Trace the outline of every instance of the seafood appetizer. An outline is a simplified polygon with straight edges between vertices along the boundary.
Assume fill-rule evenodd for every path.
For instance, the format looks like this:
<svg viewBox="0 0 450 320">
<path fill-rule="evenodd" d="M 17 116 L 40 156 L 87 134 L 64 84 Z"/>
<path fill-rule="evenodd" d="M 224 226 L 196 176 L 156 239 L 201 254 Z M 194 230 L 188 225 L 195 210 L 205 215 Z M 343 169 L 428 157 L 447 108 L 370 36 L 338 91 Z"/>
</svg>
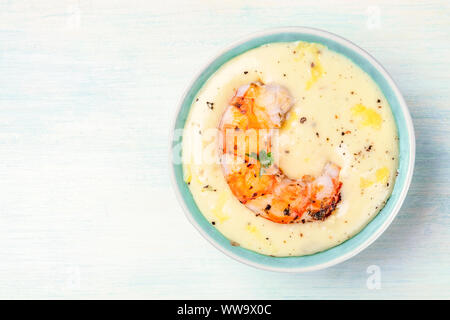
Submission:
<svg viewBox="0 0 450 320">
<path fill-rule="evenodd" d="M 239 89 L 224 113 L 220 125 L 220 132 L 223 136 L 223 140 L 221 163 L 229 186 L 234 195 L 244 204 L 258 215 L 278 223 L 290 223 L 303 221 L 323 220 L 333 212 L 340 199 L 340 189 L 342 183 L 338 181 L 340 168 L 337 164 L 327 163 L 321 175 L 317 179 L 306 175 L 297 180 L 286 177 L 279 168 L 265 171 L 262 175 L 261 171 L 264 161 L 262 154 L 271 155 L 271 135 L 267 133 L 261 135 L 259 130 L 280 128 L 286 114 L 292 105 L 292 99 L 285 89 L 276 85 L 261 85 L 257 83 L 252 83 Z M 250 144 L 252 133 L 256 139 L 256 149 L 252 149 Z M 245 153 L 243 157 L 238 155 L 238 149 L 244 149 Z M 240 134 L 244 139 L 234 139 Z"/>
<path fill-rule="evenodd" d="M 197 205 L 207 220 L 235 245 L 267 255 L 278 256 L 298 256 L 315 253 L 336 246 L 356 234 L 381 210 L 393 190 L 398 162 L 398 144 L 397 129 L 387 100 L 370 76 L 347 58 L 317 43 L 293 42 L 289 43 L 271 43 L 246 52 L 230 60 L 212 75 L 194 99 L 183 133 L 182 157 L 185 179 Z"/>
</svg>

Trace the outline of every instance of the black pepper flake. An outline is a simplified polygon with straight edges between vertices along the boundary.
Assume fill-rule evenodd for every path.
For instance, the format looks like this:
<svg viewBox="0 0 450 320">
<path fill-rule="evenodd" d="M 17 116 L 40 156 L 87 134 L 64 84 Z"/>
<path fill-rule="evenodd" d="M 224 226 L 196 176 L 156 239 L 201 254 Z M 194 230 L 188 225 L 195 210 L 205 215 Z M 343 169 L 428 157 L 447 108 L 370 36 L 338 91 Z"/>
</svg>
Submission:
<svg viewBox="0 0 450 320">
<path fill-rule="evenodd" d="M 314 68 L 315 66 L 314 62 L 311 62 L 311 68 Z"/>
<path fill-rule="evenodd" d="M 317 132 L 316 131 L 316 136 L 319 137 L 319 133 Z"/>
<path fill-rule="evenodd" d="M 215 221 L 210 222 L 213 224 L 211 225 L 215 225 Z"/>
<path fill-rule="evenodd" d="M 230 243 L 231 245 L 236 247 L 240 246 L 240 244 L 234 241 L 230 241 Z"/>
<path fill-rule="evenodd" d="M 268 203 L 264 210 L 267 211 L 271 209 L 271 205 L 269 204 Z"/>
<path fill-rule="evenodd" d="M 245 76 L 247 73 L 248 75 L 248 71 L 244 71 Z"/>
<path fill-rule="evenodd" d="M 284 215 L 287 216 L 288 216 L 290 212 L 289 208 L 285 208 L 283 212 Z"/>
<path fill-rule="evenodd" d="M 210 108 L 212 111 L 214 108 L 214 103 L 212 102 L 206 102 L 206 103 L 209 109 Z"/>
<path fill-rule="evenodd" d="M 283 76 L 286 77 L 286 74 L 284 72 Z"/>
<path fill-rule="evenodd" d="M 377 103 L 380 103 L 382 101 L 379 99 L 377 99 Z"/>
<path fill-rule="evenodd" d="M 306 117 L 302 117 L 300 120 L 300 124 L 301 122 L 302 124 L 306 122 L 307 118 Z"/>
<path fill-rule="evenodd" d="M 256 197 L 257 195 L 257 193 L 253 193 L 253 195 L 251 196 Z"/>
</svg>

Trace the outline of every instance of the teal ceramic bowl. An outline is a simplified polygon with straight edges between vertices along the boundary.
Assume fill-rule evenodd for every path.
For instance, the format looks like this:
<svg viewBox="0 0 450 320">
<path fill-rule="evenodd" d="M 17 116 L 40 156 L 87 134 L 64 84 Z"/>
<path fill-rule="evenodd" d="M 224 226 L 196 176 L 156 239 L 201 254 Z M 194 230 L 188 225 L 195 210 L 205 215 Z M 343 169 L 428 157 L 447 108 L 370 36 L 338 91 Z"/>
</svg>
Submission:
<svg viewBox="0 0 450 320">
<path fill-rule="evenodd" d="M 360 252 L 376 240 L 386 229 L 398 213 L 407 193 L 412 178 L 415 154 L 415 141 L 413 124 L 406 104 L 398 88 L 387 72 L 375 59 L 362 49 L 349 41 L 331 33 L 316 29 L 301 27 L 293 27 L 266 31 L 253 35 L 234 44 L 224 50 L 207 65 L 191 83 L 181 100 L 174 124 L 173 132 L 179 132 L 185 125 L 193 99 L 204 84 L 222 65 L 231 59 L 249 50 L 268 43 L 281 42 L 303 41 L 320 43 L 332 50 L 347 57 L 369 74 L 383 92 L 391 107 L 397 126 L 400 152 L 398 174 L 393 191 L 385 206 L 372 221 L 355 236 L 339 245 L 312 255 L 293 257 L 274 257 L 260 254 L 241 247 L 235 247 L 213 226 L 206 220 L 198 208 L 188 187 L 184 181 L 182 164 L 175 161 L 175 157 L 179 155 L 182 135 L 174 134 L 171 144 L 171 162 L 173 181 L 180 202 L 189 220 L 205 238 L 217 248 L 229 256 L 239 261 L 258 268 L 275 271 L 294 272 L 310 271 L 325 268 L 346 260 Z"/>
</svg>

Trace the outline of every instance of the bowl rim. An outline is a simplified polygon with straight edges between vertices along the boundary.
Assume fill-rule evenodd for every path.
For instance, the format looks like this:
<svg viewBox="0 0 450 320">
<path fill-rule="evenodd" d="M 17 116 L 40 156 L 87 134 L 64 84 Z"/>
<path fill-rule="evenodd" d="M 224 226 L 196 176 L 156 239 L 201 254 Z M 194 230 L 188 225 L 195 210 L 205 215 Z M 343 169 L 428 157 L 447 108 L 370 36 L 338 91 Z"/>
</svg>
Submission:
<svg viewBox="0 0 450 320">
<path fill-rule="evenodd" d="M 351 41 L 333 33 L 318 28 L 299 26 L 293 26 L 289 27 L 272 28 L 257 32 L 252 33 L 237 40 L 219 50 L 217 54 L 210 58 L 188 84 L 178 102 L 176 111 L 172 119 L 169 136 L 169 162 L 171 181 L 175 191 L 176 197 L 182 208 L 187 219 L 207 241 L 224 254 L 240 262 L 256 268 L 269 271 L 291 273 L 296 273 L 320 270 L 327 268 L 345 261 L 356 255 L 372 244 L 389 226 L 397 215 L 405 199 L 411 183 L 414 170 L 415 158 L 415 136 L 413 122 L 407 105 L 400 91 L 392 77 L 380 63 L 366 51 Z M 399 106 L 405 122 L 409 138 L 409 160 L 407 164 L 407 170 L 403 187 L 386 220 L 364 241 L 352 250 L 327 261 L 319 264 L 303 267 L 278 267 L 252 261 L 236 254 L 221 245 L 204 230 L 195 219 L 187 206 L 178 186 L 173 163 L 174 160 L 173 143 L 175 135 L 177 118 L 182 109 L 183 103 L 194 84 L 205 71 L 220 57 L 224 54 L 245 43 L 260 37 L 283 33 L 299 33 L 308 34 L 325 38 L 336 42 L 345 47 L 359 54 L 375 68 L 383 77 L 393 91 L 398 101 Z M 349 240 L 356 236 L 371 223 L 375 219 L 372 219 L 357 233 L 352 236 Z M 285 257 L 270 257 L 276 259 Z M 382 208 L 374 218 L 383 210 Z"/>
</svg>

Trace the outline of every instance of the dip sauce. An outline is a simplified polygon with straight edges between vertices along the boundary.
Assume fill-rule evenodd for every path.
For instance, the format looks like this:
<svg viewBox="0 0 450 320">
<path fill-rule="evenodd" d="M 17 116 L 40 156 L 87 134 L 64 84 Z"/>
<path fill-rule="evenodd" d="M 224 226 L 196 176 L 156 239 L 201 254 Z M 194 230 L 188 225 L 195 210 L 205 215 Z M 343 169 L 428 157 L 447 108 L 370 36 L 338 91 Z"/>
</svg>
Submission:
<svg viewBox="0 0 450 320">
<path fill-rule="evenodd" d="M 298 256 L 316 253 L 340 244 L 360 231 L 382 208 L 393 190 L 398 164 L 398 144 L 397 129 L 387 100 L 370 76 L 345 57 L 319 44 L 300 42 L 268 44 L 244 53 L 227 62 L 207 81 L 194 100 L 184 129 L 182 150 L 184 175 L 197 205 L 203 214 L 231 243 L 263 254 L 277 256 Z M 295 102 L 278 134 L 277 142 L 276 163 L 288 177 L 298 179 L 305 175 L 319 176 L 326 162 L 332 161 L 341 167 L 340 178 L 342 199 L 333 214 L 324 221 L 290 224 L 278 224 L 258 216 L 239 202 L 231 192 L 224 177 L 219 160 L 219 148 L 217 129 L 223 113 L 238 87 L 256 81 L 268 84 L 275 83 L 288 89 Z"/>
</svg>

